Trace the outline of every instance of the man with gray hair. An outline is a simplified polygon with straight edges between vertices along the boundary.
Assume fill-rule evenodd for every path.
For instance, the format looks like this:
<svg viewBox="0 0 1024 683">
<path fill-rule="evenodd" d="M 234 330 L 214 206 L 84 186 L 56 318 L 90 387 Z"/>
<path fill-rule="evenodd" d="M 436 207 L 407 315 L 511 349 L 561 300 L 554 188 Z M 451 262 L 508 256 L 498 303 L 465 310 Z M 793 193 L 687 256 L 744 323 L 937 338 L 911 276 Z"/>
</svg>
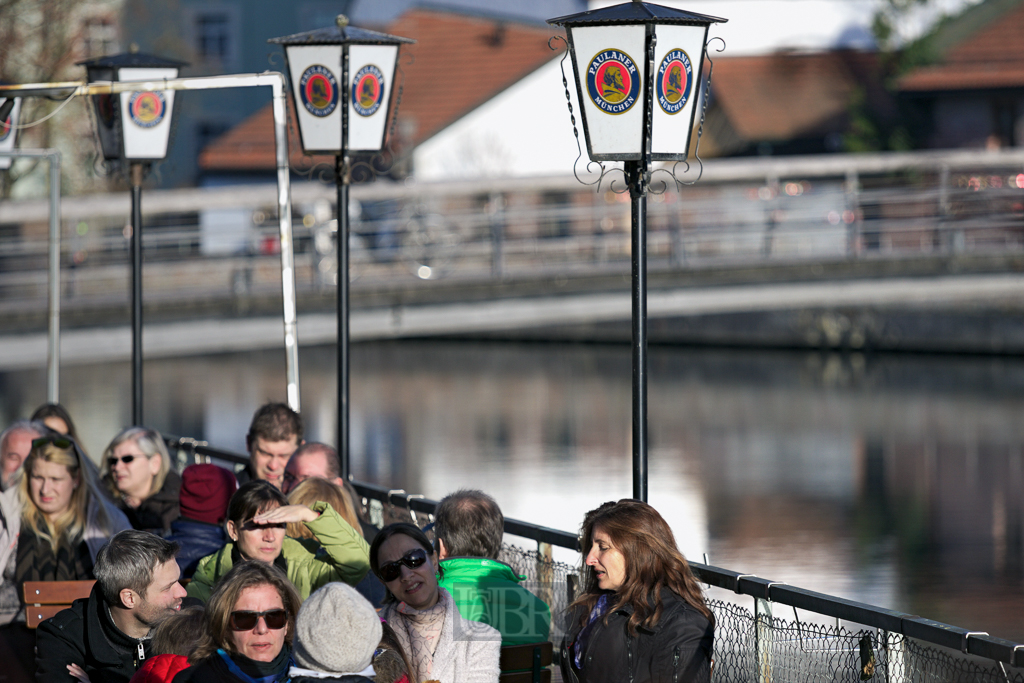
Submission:
<svg viewBox="0 0 1024 683">
<path fill-rule="evenodd" d="M 156 624 L 181 607 L 186 591 L 179 583 L 180 571 L 175 559 L 179 544 L 166 541 L 148 532 L 125 530 L 117 534 L 99 551 L 93 571 L 97 579 L 89 598 L 76 600 L 72 606 L 39 625 L 36 640 L 36 682 L 69 681 L 74 677 L 81 680 L 83 674 L 93 683 L 127 683 L 150 654 L 150 633 Z"/>
<path fill-rule="evenodd" d="M 20 471 L 22 464 L 30 452 L 32 441 L 42 436 L 50 431 L 43 423 L 26 420 L 17 420 L 0 434 L 0 491 L 5 491 L 11 487 Z"/>
<path fill-rule="evenodd" d="M 436 508 L 434 526 L 436 548 L 443 572 L 439 585 L 450 593 L 462 618 L 490 625 L 501 633 L 503 646 L 544 642 L 549 638 L 551 616 L 549 606 L 519 583 L 526 578 L 516 574 L 511 567 L 497 559 L 501 549 L 504 519 L 500 508 L 492 497 L 478 490 L 463 490 L 447 495 Z"/>
</svg>

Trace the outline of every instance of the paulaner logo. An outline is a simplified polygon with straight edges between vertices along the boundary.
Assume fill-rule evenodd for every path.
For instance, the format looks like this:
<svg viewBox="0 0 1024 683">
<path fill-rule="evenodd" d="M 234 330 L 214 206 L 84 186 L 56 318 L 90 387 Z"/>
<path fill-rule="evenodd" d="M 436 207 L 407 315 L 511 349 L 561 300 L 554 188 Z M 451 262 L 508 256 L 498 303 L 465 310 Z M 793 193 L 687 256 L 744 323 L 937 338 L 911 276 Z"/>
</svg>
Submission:
<svg viewBox="0 0 1024 683">
<path fill-rule="evenodd" d="M 332 72 L 322 65 L 312 65 L 303 72 L 299 85 L 300 95 L 304 106 L 309 113 L 318 117 L 326 117 L 334 111 L 338 102 L 338 91 L 337 82 Z"/>
<path fill-rule="evenodd" d="M 131 121 L 142 128 L 151 128 L 157 125 L 163 120 L 166 110 L 165 98 L 161 92 L 133 92 L 129 99 L 128 106 L 128 111 Z"/>
<path fill-rule="evenodd" d="M 639 100 L 640 80 L 635 62 L 624 52 L 613 49 L 607 49 L 596 54 L 592 59 L 587 71 L 587 81 L 588 93 L 595 105 L 608 114 L 617 115 L 627 111 Z"/>
<path fill-rule="evenodd" d="M 377 112 L 381 104 L 384 84 L 383 73 L 377 66 L 370 64 L 361 68 L 355 75 L 353 79 L 352 96 L 353 107 L 358 114 L 365 117 L 370 116 Z"/>
<path fill-rule="evenodd" d="M 657 73 L 656 86 L 658 103 L 666 113 L 672 115 L 678 113 L 689 100 L 693 81 L 692 63 L 686 52 L 680 49 L 672 49 L 663 59 Z"/>
</svg>

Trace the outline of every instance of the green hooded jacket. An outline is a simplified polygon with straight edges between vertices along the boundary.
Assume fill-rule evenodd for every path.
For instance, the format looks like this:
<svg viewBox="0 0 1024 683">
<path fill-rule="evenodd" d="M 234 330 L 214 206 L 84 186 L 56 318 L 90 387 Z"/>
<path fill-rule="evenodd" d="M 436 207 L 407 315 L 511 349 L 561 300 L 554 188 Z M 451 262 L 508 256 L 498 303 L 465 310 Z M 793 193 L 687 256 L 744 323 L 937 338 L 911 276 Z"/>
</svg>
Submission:
<svg viewBox="0 0 1024 683">
<path fill-rule="evenodd" d="M 328 503 L 318 501 L 309 507 L 320 515 L 305 525 L 314 534 L 315 539 L 284 538 L 281 555 L 287 563 L 287 576 L 298 591 L 303 601 L 314 591 L 330 582 L 339 581 L 355 586 L 369 570 L 369 546 L 343 518 Z M 229 541 L 224 547 L 200 560 L 192 580 L 187 587 L 187 596 L 199 598 L 205 603 L 209 600 L 215 585 L 233 566 L 232 555 L 235 544 Z"/>
<path fill-rule="evenodd" d="M 462 617 L 492 626 L 502 634 L 502 646 L 543 642 L 549 639 L 551 617 L 549 605 L 518 583 L 526 578 L 518 575 L 507 564 L 486 558 L 466 557 L 456 557 L 440 561 L 444 574 L 439 584 L 451 594 Z"/>
</svg>

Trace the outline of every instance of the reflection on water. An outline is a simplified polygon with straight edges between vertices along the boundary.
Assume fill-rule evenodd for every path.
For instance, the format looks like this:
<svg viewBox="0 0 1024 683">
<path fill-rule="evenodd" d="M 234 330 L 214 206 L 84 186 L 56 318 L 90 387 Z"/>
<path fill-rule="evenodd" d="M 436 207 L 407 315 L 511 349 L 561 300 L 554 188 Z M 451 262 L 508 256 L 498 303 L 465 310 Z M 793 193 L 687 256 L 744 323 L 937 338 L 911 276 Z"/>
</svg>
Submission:
<svg viewBox="0 0 1024 683">
<path fill-rule="evenodd" d="M 650 409 L 650 500 L 669 520 L 685 553 L 698 560 L 706 552 L 712 564 L 1024 641 L 1024 512 L 1022 508 L 1024 433 L 1024 360 L 1000 358 L 909 357 L 655 348 L 651 350 Z M 628 347 L 415 342 L 356 344 L 352 364 L 353 469 L 356 477 L 436 498 L 463 485 L 491 491 L 509 516 L 569 530 L 576 530 L 584 512 L 604 501 L 630 495 L 630 360 Z M 248 422 L 259 403 L 284 399 L 283 353 L 235 354 L 146 363 L 146 411 L 151 425 L 172 433 L 198 436 L 220 447 L 242 450 Z M 130 415 L 129 371 L 126 363 L 65 368 L 62 393 L 94 457 Z M 332 441 L 335 427 L 335 360 L 332 348 L 308 348 L 301 353 L 303 412 L 309 438 Z M 44 397 L 44 371 L 0 373 L 3 419 L 27 415 Z"/>
</svg>

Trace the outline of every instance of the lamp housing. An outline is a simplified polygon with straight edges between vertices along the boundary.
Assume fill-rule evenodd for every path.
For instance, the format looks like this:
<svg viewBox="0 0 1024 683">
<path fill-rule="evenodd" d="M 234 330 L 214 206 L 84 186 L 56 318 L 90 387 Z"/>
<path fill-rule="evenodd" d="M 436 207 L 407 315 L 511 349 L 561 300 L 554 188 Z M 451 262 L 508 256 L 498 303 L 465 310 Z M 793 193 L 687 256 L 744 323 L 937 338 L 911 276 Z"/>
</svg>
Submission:
<svg viewBox="0 0 1024 683">
<path fill-rule="evenodd" d="M 605 8 L 549 19 L 548 23 L 566 28 L 588 154 L 593 161 L 621 161 L 642 159 L 682 161 L 686 159 L 698 100 L 708 31 L 711 24 L 728 20 L 644 2 L 635 1 Z"/>
<path fill-rule="evenodd" d="M 410 39 L 351 26 L 343 15 L 339 15 L 335 26 L 269 39 L 269 43 L 283 45 L 299 126 L 300 140 L 305 153 L 339 155 L 348 151 L 375 152 L 385 147 L 400 44 L 415 43 Z"/>
<path fill-rule="evenodd" d="M 105 160 L 158 161 L 166 157 L 168 147 L 175 91 L 171 90 L 151 90 L 92 96 L 98 135 Z M 137 52 L 129 52 L 82 61 L 77 64 L 86 67 L 88 82 L 158 81 L 177 78 L 178 70 L 187 63 Z"/>
</svg>

